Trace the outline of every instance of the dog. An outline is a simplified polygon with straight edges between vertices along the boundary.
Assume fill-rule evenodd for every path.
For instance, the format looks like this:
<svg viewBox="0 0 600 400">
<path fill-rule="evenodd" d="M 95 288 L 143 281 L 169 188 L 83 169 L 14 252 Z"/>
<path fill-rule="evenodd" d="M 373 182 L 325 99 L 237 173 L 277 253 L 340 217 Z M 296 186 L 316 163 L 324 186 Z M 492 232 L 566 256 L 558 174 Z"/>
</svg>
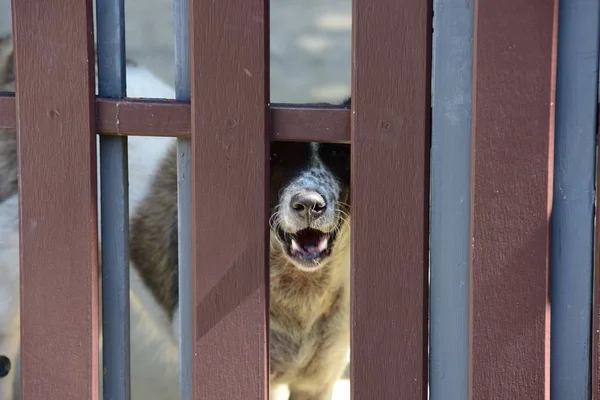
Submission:
<svg viewBox="0 0 600 400">
<path fill-rule="evenodd" d="M 291 400 L 328 400 L 332 398 L 334 385 L 346 369 L 348 361 L 350 326 L 350 146 L 346 144 L 275 142 L 271 144 L 270 163 L 270 340 L 270 393 L 272 400 L 281 393 L 279 386 L 287 387 Z M 172 330 L 177 337 L 178 318 L 177 175 L 176 147 L 172 147 L 158 169 L 147 195 L 140 203 L 132 218 L 130 233 L 130 257 L 133 265 L 173 324 Z M 342 104 L 350 106 L 350 98 Z"/>
<path fill-rule="evenodd" d="M 348 365 L 350 321 L 350 150 L 349 145 L 331 144 L 276 142 L 271 144 L 270 293 L 270 372 L 271 398 L 280 395 L 279 386 L 289 389 L 290 399 L 331 400 L 334 385 Z M 132 399 L 176 400 L 178 387 L 177 329 L 167 325 L 178 325 L 177 240 L 166 240 L 168 235 L 177 234 L 176 155 L 174 138 L 129 137 L 130 208 L 133 216 L 130 229 L 131 277 L 131 335 Z M 0 132 L 0 234 L 4 238 L 0 244 L 0 273 L 10 278 L 0 282 L 0 313 L 0 353 L 14 361 L 19 347 L 18 288 L 18 184 L 16 176 L 16 132 Z M 130 62 L 127 66 L 128 94 L 132 97 L 173 98 L 173 90 L 144 69 Z M 11 71 L 0 77 L 2 87 L 15 88 L 12 72 L 12 49 L 0 61 L 0 71 Z M 15 372 L 0 380 L 0 398 L 11 398 Z M 7 47 L 10 40 L 3 40 L 0 49 Z"/>
<path fill-rule="evenodd" d="M 15 394 L 14 388 L 18 383 L 18 357 L 20 344 L 19 292 L 18 184 L 17 173 L 17 133 L 13 131 L 0 131 L 0 277 L 0 368 L 0 400 L 12 400 Z M 165 327 L 169 324 L 162 320 L 163 314 L 134 269 L 130 268 L 131 389 L 133 400 L 178 400 L 178 352 L 177 343 Z M 131 211 L 147 193 L 154 169 L 176 139 L 157 137 L 128 137 L 129 205 Z M 148 70 L 128 59 L 126 72 L 127 82 L 127 93 L 130 97 L 153 98 L 174 98 L 174 89 L 160 80 Z M 13 92 L 15 87 L 14 62 L 12 39 L 11 35 L 0 38 L 0 92 Z M 102 190 L 98 179 L 98 194 Z"/>
</svg>

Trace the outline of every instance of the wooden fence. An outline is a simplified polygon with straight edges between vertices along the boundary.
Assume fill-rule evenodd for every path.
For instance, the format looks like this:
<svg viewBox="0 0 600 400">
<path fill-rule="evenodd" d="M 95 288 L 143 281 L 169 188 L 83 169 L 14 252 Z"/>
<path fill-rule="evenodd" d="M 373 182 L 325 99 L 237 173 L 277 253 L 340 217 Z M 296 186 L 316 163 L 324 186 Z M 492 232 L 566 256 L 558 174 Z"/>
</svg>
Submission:
<svg viewBox="0 0 600 400">
<path fill-rule="evenodd" d="M 177 102 L 125 99 L 123 0 L 97 0 L 99 98 L 94 95 L 93 13 L 91 0 L 12 0 L 18 93 L 0 98 L 0 129 L 18 129 L 21 234 L 22 400 L 98 399 L 98 259 L 95 134 L 101 134 L 102 226 L 111 225 L 102 234 L 104 321 L 114 322 L 104 328 L 104 397 L 125 400 L 129 389 L 129 353 L 128 298 L 126 135 L 175 136 L 179 138 L 181 353 L 181 399 L 262 399 L 268 396 L 268 339 L 267 208 L 247 214 L 246 204 L 267 204 L 269 140 L 352 142 L 352 396 L 358 400 L 550 399 L 600 399 L 600 263 L 592 255 L 600 250 L 599 231 L 594 235 L 594 219 L 598 77 L 599 1 L 551 0 L 434 0 L 354 0 L 352 108 L 269 104 L 269 0 L 175 1 L 176 27 Z"/>
</svg>

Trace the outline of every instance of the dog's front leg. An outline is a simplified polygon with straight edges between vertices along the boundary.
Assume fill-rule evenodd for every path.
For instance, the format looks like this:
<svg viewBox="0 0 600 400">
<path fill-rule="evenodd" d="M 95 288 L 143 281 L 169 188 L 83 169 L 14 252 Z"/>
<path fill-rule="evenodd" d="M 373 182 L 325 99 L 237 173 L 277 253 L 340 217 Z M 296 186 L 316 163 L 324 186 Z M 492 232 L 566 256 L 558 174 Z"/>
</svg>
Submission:
<svg viewBox="0 0 600 400">
<path fill-rule="evenodd" d="M 330 383 L 332 384 L 328 384 L 319 391 L 310 391 L 300 390 L 293 387 L 290 388 L 290 395 L 289 400 L 332 400 L 335 382 Z"/>
<path fill-rule="evenodd" d="M 12 400 L 17 371 L 16 365 L 20 346 L 19 281 L 19 243 L 18 220 L 18 195 L 14 194 L 0 203 L 0 356 L 4 358 L 0 359 L 0 399 Z"/>
</svg>

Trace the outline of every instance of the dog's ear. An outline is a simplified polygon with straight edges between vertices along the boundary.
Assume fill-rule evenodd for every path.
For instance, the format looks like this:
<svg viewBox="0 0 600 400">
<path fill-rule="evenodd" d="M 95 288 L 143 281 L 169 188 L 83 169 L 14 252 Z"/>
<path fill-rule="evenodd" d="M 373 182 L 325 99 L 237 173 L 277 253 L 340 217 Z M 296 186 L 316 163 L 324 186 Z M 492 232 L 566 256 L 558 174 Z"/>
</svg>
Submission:
<svg viewBox="0 0 600 400">
<path fill-rule="evenodd" d="M 13 41 L 10 35 L 0 36 L 0 92 L 4 86 L 13 86 L 11 85 L 14 81 L 14 56 Z"/>
</svg>

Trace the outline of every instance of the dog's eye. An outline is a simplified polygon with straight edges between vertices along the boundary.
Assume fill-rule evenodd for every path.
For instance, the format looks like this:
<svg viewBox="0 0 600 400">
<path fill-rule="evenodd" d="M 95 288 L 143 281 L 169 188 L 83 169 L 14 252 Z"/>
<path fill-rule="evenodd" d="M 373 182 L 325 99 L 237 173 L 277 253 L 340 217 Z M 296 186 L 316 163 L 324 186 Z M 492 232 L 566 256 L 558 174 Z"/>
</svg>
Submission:
<svg viewBox="0 0 600 400">
<path fill-rule="evenodd" d="M 277 161 L 278 159 L 278 155 L 276 153 L 272 153 L 270 157 L 270 161 Z"/>
</svg>

